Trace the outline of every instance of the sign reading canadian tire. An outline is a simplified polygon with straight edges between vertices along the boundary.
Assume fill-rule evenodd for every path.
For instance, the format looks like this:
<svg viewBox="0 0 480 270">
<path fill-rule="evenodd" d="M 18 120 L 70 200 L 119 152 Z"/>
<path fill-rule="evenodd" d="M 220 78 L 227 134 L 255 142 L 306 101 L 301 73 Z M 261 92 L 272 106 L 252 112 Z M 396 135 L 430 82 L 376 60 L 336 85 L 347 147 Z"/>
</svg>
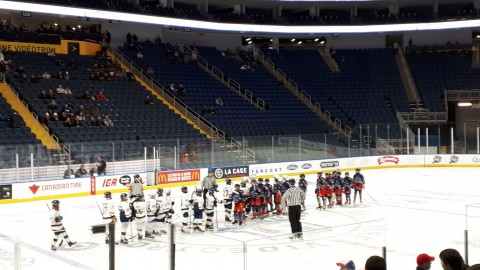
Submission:
<svg viewBox="0 0 480 270">
<path fill-rule="evenodd" d="M 194 170 L 184 170 L 180 171 L 158 172 L 157 175 L 157 184 L 162 184 L 173 183 L 184 182 L 199 181 L 200 179 L 200 171 L 201 170 L 198 169 Z"/>
<path fill-rule="evenodd" d="M 229 178 L 239 177 L 248 176 L 249 174 L 249 167 L 247 166 L 236 166 L 232 167 L 213 168 L 214 175 L 216 179 Z"/>
</svg>

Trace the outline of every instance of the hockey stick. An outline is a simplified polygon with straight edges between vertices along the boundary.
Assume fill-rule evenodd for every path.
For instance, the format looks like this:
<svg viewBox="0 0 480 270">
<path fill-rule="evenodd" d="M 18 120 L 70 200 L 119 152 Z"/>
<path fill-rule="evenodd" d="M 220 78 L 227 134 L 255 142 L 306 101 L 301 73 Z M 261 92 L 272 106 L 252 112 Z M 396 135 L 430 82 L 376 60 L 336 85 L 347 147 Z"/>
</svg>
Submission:
<svg viewBox="0 0 480 270">
<path fill-rule="evenodd" d="M 64 237 L 63 239 L 63 234 L 58 234 L 61 236 L 61 240 L 59 245 L 60 247 L 63 243 Z M 51 210 L 49 206 L 48 202 L 46 202 L 47 207 L 50 212 Z"/>
</svg>

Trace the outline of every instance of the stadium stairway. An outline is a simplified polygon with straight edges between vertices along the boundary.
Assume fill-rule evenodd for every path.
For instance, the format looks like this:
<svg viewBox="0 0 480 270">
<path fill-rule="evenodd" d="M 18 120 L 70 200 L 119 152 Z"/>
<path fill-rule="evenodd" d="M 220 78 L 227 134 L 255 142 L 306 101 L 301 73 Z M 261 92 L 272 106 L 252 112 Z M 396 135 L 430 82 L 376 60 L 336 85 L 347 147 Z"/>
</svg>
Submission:
<svg viewBox="0 0 480 270">
<path fill-rule="evenodd" d="M 200 134 L 204 135 L 208 138 L 218 142 L 225 139 L 218 135 L 219 134 L 214 134 L 205 128 L 202 128 L 200 124 L 196 124 L 183 113 L 179 110 L 172 104 L 166 100 L 163 96 L 152 88 L 152 85 L 148 84 L 144 79 L 144 77 L 139 77 L 132 69 L 125 65 L 119 57 L 117 57 L 117 54 L 124 54 L 119 50 L 114 47 L 115 53 L 114 53 L 110 49 L 107 54 L 114 60 L 120 64 L 122 68 L 129 72 L 132 72 L 135 76 L 136 80 L 143 86 L 154 96 L 170 109 L 180 116 L 184 120 L 195 129 L 199 131 Z"/>
<path fill-rule="evenodd" d="M 6 83 L 0 83 L 0 90 L 4 97 L 10 105 L 22 118 L 28 127 L 36 137 L 36 138 L 40 140 L 45 147 L 50 150 L 58 150 L 61 148 L 57 141 L 55 141 L 51 135 L 47 131 L 22 102 L 18 97 L 11 87 Z"/>
</svg>

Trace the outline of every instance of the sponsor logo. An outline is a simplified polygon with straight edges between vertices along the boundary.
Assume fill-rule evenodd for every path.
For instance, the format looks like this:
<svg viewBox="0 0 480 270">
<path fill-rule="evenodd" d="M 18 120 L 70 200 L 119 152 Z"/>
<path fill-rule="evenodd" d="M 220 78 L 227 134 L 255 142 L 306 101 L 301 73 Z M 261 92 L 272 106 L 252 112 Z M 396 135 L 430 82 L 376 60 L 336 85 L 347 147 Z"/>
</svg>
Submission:
<svg viewBox="0 0 480 270">
<path fill-rule="evenodd" d="M 305 163 L 301 165 L 301 168 L 304 169 L 310 169 L 312 166 L 313 165 L 309 163 Z"/>
<path fill-rule="evenodd" d="M 472 160 L 474 163 L 480 163 L 480 158 L 476 157 L 473 157 Z"/>
<path fill-rule="evenodd" d="M 321 168 L 332 168 L 339 167 L 339 161 L 328 161 L 326 162 L 321 162 L 320 165 Z"/>
<path fill-rule="evenodd" d="M 90 189 L 91 195 L 96 195 L 96 179 L 95 177 L 91 177 L 91 181 L 90 184 L 91 188 Z"/>
<path fill-rule="evenodd" d="M 454 155 L 450 157 L 450 161 L 449 162 L 450 164 L 457 163 L 459 161 L 459 157 L 455 155 Z"/>
<path fill-rule="evenodd" d="M 216 169 L 214 172 L 214 176 L 217 178 L 223 178 L 224 173 L 222 169 L 220 168 Z"/>
<path fill-rule="evenodd" d="M 105 178 L 103 181 L 102 187 L 112 187 L 116 186 L 117 182 L 117 178 Z"/>
<path fill-rule="evenodd" d="M 277 173 L 281 173 L 282 172 L 282 168 L 280 167 L 273 167 L 269 168 L 251 168 L 250 171 L 250 175 L 265 174 Z"/>
<path fill-rule="evenodd" d="M 433 160 L 433 164 L 440 163 L 442 159 L 442 157 L 438 155 L 434 156 Z"/>
<path fill-rule="evenodd" d="M 119 183 L 120 183 L 125 186 L 129 186 L 131 182 L 131 177 L 129 175 L 125 175 L 119 178 Z"/>
<path fill-rule="evenodd" d="M 249 174 L 248 166 L 236 166 L 234 167 L 226 167 L 214 169 L 214 175 L 217 179 L 224 178 L 228 178 L 239 177 L 248 176 Z"/>
<path fill-rule="evenodd" d="M 183 170 L 185 171 L 165 172 L 159 172 L 157 175 L 157 184 L 174 183 L 178 182 L 182 182 L 199 181 L 200 179 L 200 170 Z"/>
<path fill-rule="evenodd" d="M 38 186 L 34 184 L 34 185 L 29 187 L 29 188 L 34 195 L 35 195 L 38 190 L 40 187 L 41 186 Z"/>
<path fill-rule="evenodd" d="M 394 156 L 383 156 L 385 157 L 378 158 L 378 164 L 380 165 L 384 163 L 393 163 L 398 164 L 399 162 L 399 158 Z"/>
<path fill-rule="evenodd" d="M 12 185 L 0 185 L 0 200 L 5 199 L 11 199 L 12 197 Z"/>
<path fill-rule="evenodd" d="M 295 164 L 291 164 L 287 166 L 287 169 L 290 170 L 294 170 L 298 169 L 298 166 Z"/>
</svg>

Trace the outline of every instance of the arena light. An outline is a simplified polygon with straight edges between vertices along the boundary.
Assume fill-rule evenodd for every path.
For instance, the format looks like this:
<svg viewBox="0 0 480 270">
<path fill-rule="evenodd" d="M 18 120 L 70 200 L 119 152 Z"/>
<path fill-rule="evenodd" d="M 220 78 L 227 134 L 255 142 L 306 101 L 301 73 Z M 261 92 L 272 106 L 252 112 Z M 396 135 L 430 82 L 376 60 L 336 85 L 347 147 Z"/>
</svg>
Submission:
<svg viewBox="0 0 480 270">
<path fill-rule="evenodd" d="M 54 14 L 62 16 L 84 17 L 100 19 L 125 21 L 167 26 L 195 28 L 198 29 L 231 32 L 285 34 L 335 34 L 348 33 L 352 34 L 359 33 L 383 33 L 413 31 L 454 29 L 480 27 L 480 20 L 472 20 L 409 24 L 368 25 L 344 26 L 294 26 L 272 25 L 262 25 L 240 24 L 211 22 L 172 18 L 135 14 L 79 8 L 67 7 L 10 1 L 0 0 L 0 9 L 16 11 L 20 10 L 48 14 Z"/>
<path fill-rule="evenodd" d="M 295 40 L 297 39 L 293 38 L 292 37 L 291 42 L 295 42 Z"/>
<path fill-rule="evenodd" d="M 315 38 L 314 41 L 317 42 L 319 41 L 319 38 Z"/>
<path fill-rule="evenodd" d="M 457 105 L 460 107 L 468 107 L 472 106 L 472 103 L 470 102 L 459 102 Z"/>
</svg>

